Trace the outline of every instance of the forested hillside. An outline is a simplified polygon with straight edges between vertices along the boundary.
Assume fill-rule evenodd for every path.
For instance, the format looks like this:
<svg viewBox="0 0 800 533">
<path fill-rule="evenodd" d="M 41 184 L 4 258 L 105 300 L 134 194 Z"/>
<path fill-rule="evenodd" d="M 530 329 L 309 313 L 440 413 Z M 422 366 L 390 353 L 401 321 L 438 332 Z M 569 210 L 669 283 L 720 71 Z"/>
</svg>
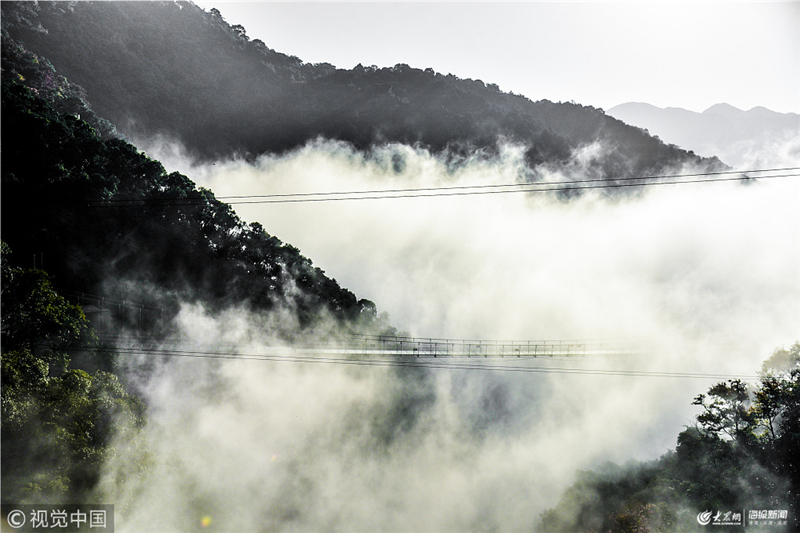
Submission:
<svg viewBox="0 0 800 533">
<path fill-rule="evenodd" d="M 691 163 L 708 169 L 722 166 L 716 159 L 703 159 L 661 141 L 604 114 L 602 110 L 573 103 L 534 102 L 524 97 L 503 92 L 495 85 L 400 64 L 390 68 L 362 67 L 342 71 L 329 64 L 308 64 L 270 49 L 263 41 L 249 39 L 243 26 L 230 26 L 219 11 L 206 12 L 188 1 L 173 2 L 3 2 L 3 27 L 27 48 L 51 60 L 60 73 L 84 88 L 97 112 L 133 139 L 160 135 L 181 143 L 194 157 L 205 160 L 283 152 L 319 137 L 346 141 L 361 149 L 387 142 L 415 144 L 455 158 L 477 150 L 484 154 L 496 153 L 500 142 L 514 142 L 525 147 L 530 180 L 536 179 L 539 164 L 553 169 L 567 163 L 574 151 L 597 141 L 603 144 L 604 154 L 587 164 L 595 176 L 607 179 L 660 172 L 670 166 Z"/>
<path fill-rule="evenodd" d="M 47 61 L 4 38 L 2 111 L 3 121 L 3 237 L 19 259 L 36 256 L 61 288 L 131 300 L 176 311 L 178 301 L 201 302 L 213 309 L 244 305 L 256 311 L 289 308 L 300 329 L 313 326 L 329 316 L 339 325 L 358 330 L 379 326 L 374 303 L 358 299 L 315 266 L 296 249 L 268 233 L 257 223 L 249 224 L 241 220 L 227 204 L 217 201 L 211 191 L 197 188 L 191 180 L 179 173 L 167 174 L 161 164 L 112 134 L 114 128 L 92 114 L 77 89 L 55 73 Z M 84 119 L 106 128 L 106 139 Z"/>
<path fill-rule="evenodd" d="M 370 300 L 360 300 L 312 264 L 297 249 L 268 234 L 258 223 L 246 224 L 229 207 L 179 173 L 170 173 L 119 136 L 114 126 L 96 115 L 82 90 L 57 73 L 51 63 L 4 35 L 2 45 L 2 265 L 2 501 L 58 503 L 95 500 L 102 469 L 118 452 L 119 443 L 134 437 L 145 424 L 146 403 L 133 394 L 132 376 L 118 375 L 118 356 L 113 339 L 98 339 L 83 309 L 68 300 L 63 294 L 91 293 L 117 301 L 127 300 L 160 312 L 155 320 L 114 314 L 114 333 L 128 332 L 156 341 L 172 334 L 173 320 L 182 305 L 196 303 L 212 314 L 233 308 L 254 311 L 254 316 L 275 310 L 280 317 L 265 334 L 286 339 L 310 333 L 318 337 L 346 333 L 393 332 Z M 146 469 L 147 450 L 138 451 L 136 469 Z"/>
<path fill-rule="evenodd" d="M 139 398 L 128 393 L 116 375 L 103 369 L 74 366 L 69 347 L 79 345 L 89 349 L 98 347 L 98 342 L 81 307 L 71 304 L 54 289 L 47 273 L 41 270 L 13 267 L 10 263 L 13 255 L 6 244 L 2 243 L 0 266 L 2 273 L 2 418 L 2 502 L 18 502 L 55 503 L 91 500 L 104 462 L 117 451 L 111 441 L 118 434 L 134 434 L 145 422 L 145 406 Z"/>
<path fill-rule="evenodd" d="M 729 380 L 712 386 L 706 394 L 698 394 L 693 403 L 701 408 L 695 425 L 678 434 L 676 448 L 655 461 L 619 467 L 612 465 L 598 471 L 581 473 L 577 482 L 563 494 L 557 506 L 543 513 L 540 529 L 543 533 L 600 532 L 622 533 L 645 532 L 698 532 L 696 514 L 711 510 L 713 525 L 731 526 L 729 513 L 726 524 L 722 519 L 726 512 L 741 513 L 745 510 L 783 511 L 788 514 L 781 519 L 774 515 L 768 525 L 765 520 L 747 531 L 800 531 L 800 407 L 800 343 L 796 343 L 789 349 L 778 349 L 764 362 L 759 383 L 755 387 L 740 380 Z M 752 524 L 748 516 L 740 517 L 742 526 Z"/>
</svg>

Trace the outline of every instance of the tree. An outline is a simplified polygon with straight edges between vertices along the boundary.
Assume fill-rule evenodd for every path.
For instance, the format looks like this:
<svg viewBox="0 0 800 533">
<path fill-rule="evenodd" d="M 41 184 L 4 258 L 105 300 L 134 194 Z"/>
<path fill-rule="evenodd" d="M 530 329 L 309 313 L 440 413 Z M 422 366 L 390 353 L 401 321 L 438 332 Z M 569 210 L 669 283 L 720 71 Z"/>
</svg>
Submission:
<svg viewBox="0 0 800 533">
<path fill-rule="evenodd" d="M 790 383 L 772 375 L 762 377 L 760 388 L 754 392 L 754 398 L 755 404 L 752 411 L 757 424 L 764 430 L 763 436 L 771 445 L 777 438 L 779 428 L 778 424 L 788 406 L 787 399 L 790 393 Z"/>
<path fill-rule="evenodd" d="M 235 33 L 237 36 L 246 40 L 250 40 L 246 34 L 246 29 L 241 25 L 236 24 L 238 25 L 234 25 L 230 27 Z"/>
<path fill-rule="evenodd" d="M 694 399 L 693 404 L 703 408 L 696 418 L 697 423 L 678 434 L 676 450 L 645 466 L 638 464 L 628 468 L 581 475 L 579 481 L 566 491 L 558 505 L 542 514 L 540 531 L 558 533 L 597 531 L 635 533 L 682 530 L 694 526 L 694 514 L 701 510 L 754 508 L 789 509 L 789 531 L 800 531 L 798 516 L 800 509 L 800 343 L 796 343 L 789 349 L 777 349 L 764 364 L 760 382 L 752 388 L 740 380 L 731 380 L 714 385 Z"/>
<path fill-rule="evenodd" d="M 0 269 L 2 269 L 2 288 L 0 292 L 3 300 L 2 313 L 2 346 L 5 351 L 26 350 L 53 367 L 55 372 L 63 372 L 68 362 L 67 354 L 59 348 L 72 342 L 93 343 L 96 339 L 81 308 L 70 304 L 54 290 L 47 274 L 41 270 L 14 268 L 9 263 L 10 249 L 3 241 L 0 245 Z"/>
<path fill-rule="evenodd" d="M 47 266 L 63 286 L 76 291 L 94 293 L 120 300 L 135 299 L 143 304 L 164 309 L 158 324 L 168 324 L 182 301 L 202 301 L 211 310 L 244 305 L 255 311 L 267 311 L 285 305 L 297 311 L 299 328 L 313 328 L 333 317 L 345 328 L 364 333 L 386 330 L 380 322 L 367 320 L 357 298 L 317 268 L 295 248 L 270 235 L 258 224 L 246 224 L 231 208 L 178 172 L 169 173 L 159 164 L 122 139 L 101 140 L 90 126 L 72 116 L 61 114 L 27 88 L 3 77 L 3 126 L 15 135 L 3 138 L 3 199 L 15 203 L 14 220 L 6 212 L 4 239 L 27 257 L 44 249 L 51 259 Z"/>
<path fill-rule="evenodd" d="M 0 264 L 2 271 L 2 348 L 0 362 L 2 374 L 1 417 L 3 501 L 11 503 L 38 502 L 54 503 L 85 500 L 97 483 L 103 461 L 113 450 L 111 446 L 113 434 L 123 429 L 141 427 L 144 421 L 144 406 L 140 400 L 126 392 L 116 376 L 99 370 L 92 375 L 81 369 L 70 368 L 69 345 L 93 346 L 95 338 L 81 309 L 69 303 L 53 290 L 46 272 L 11 267 L 8 262 L 10 251 L 3 242 Z"/>
<path fill-rule="evenodd" d="M 755 422 L 752 410 L 750 408 L 750 397 L 747 385 L 740 380 L 735 379 L 712 386 L 709 390 L 707 395 L 701 394 L 696 397 L 692 403 L 703 407 L 703 412 L 697 416 L 697 420 L 703 432 L 710 435 L 722 436 L 723 434 L 736 441 L 748 438 L 751 434 Z"/>
<path fill-rule="evenodd" d="M 762 364 L 762 374 L 775 374 L 787 376 L 794 370 L 800 370 L 800 341 L 797 342 L 787 350 L 783 348 L 776 349 L 771 356 Z"/>
</svg>

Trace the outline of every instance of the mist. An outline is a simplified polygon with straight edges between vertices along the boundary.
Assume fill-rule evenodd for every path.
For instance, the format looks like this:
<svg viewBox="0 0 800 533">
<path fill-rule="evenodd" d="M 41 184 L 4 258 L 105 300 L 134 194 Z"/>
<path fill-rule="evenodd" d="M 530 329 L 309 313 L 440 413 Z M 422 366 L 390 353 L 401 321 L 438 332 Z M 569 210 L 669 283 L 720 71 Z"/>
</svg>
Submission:
<svg viewBox="0 0 800 533">
<path fill-rule="evenodd" d="M 483 339 L 637 339 L 651 347 L 645 355 L 586 357 L 567 360 L 500 361 L 495 364 L 546 368 L 548 373 L 477 370 L 417 369 L 258 361 L 164 360 L 140 389 L 150 407 L 148 427 L 108 464 L 102 491 L 117 504 L 118 530 L 133 532 L 150 523 L 166 532 L 201 526 L 218 531 L 419 531 L 530 530 L 581 470 L 603 463 L 655 458 L 675 445 L 676 434 L 693 420 L 692 397 L 720 379 L 598 375 L 594 369 L 753 375 L 771 350 L 800 338 L 800 187 L 790 179 L 744 184 L 736 183 L 655 186 L 612 196 L 594 190 L 569 200 L 550 194 L 513 194 L 300 203 L 235 205 L 236 213 L 296 247 L 341 284 L 390 314 L 393 326 L 419 337 Z M 424 150 L 392 144 L 365 154 L 338 143 L 318 141 L 286 155 L 194 167 L 173 145 L 150 143 L 149 153 L 221 196 L 517 183 L 524 171 L 523 150 L 507 145 L 496 158 L 476 157 L 454 165 Z M 196 306 L 185 306 L 178 319 L 181 340 L 234 344 L 242 351 L 268 343 L 270 319 L 235 310 L 215 316 Z M 598 145 L 575 156 L 571 165 L 545 177 L 556 182 L 602 156 L 609 147 Z M 558 368 L 583 369 L 585 374 L 558 373 Z"/>
<path fill-rule="evenodd" d="M 388 311 L 397 326 L 419 336 L 514 339 L 626 337 L 679 332 L 689 336 L 740 335 L 739 341 L 758 337 L 767 341 L 766 350 L 784 335 L 798 335 L 798 186 L 791 179 L 746 185 L 735 183 L 654 186 L 633 194 L 609 196 L 593 191 L 567 201 L 550 195 L 510 194 L 380 200 L 235 205 L 243 219 L 261 222 L 267 230 L 295 246 L 340 283 Z M 284 157 L 264 157 L 255 165 L 236 162 L 200 168 L 190 176 L 220 196 L 516 183 L 525 169 L 521 151 L 508 146 L 499 158 L 469 162 L 453 168 L 431 154 L 400 145 L 377 149 L 367 157 L 337 143 L 317 143 Z M 580 175 L 581 165 L 604 155 L 602 145 L 576 155 L 574 166 L 548 179 L 561 181 L 567 172 Z"/>
</svg>

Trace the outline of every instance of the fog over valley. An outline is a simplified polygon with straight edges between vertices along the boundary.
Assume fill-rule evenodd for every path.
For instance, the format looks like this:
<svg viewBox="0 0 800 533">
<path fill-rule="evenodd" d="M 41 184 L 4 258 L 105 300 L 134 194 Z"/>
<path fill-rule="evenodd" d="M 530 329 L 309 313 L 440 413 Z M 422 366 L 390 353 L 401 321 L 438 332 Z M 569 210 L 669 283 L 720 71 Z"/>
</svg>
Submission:
<svg viewBox="0 0 800 533">
<path fill-rule="evenodd" d="M 782 339 L 797 337 L 800 320 L 798 273 L 798 183 L 775 180 L 752 184 L 728 183 L 653 186 L 620 196 L 591 191 L 569 201 L 547 193 L 237 205 L 236 211 L 271 228 L 310 256 L 326 272 L 388 311 L 394 324 L 415 336 L 480 339 L 643 339 L 649 353 L 632 356 L 592 356 L 531 364 L 548 367 L 749 375 Z M 390 509 L 417 508 L 416 516 L 435 530 L 470 529 L 485 520 L 502 528 L 523 529 L 555 501 L 559 488 L 571 484 L 577 471 L 608 460 L 653 459 L 675 444 L 675 436 L 698 412 L 690 403 L 696 392 L 716 379 L 545 374 L 435 370 L 431 376 L 432 396 L 425 403 L 423 423 L 390 447 L 392 454 L 381 460 L 352 459 L 356 467 L 341 472 L 340 457 L 306 463 L 323 492 L 358 485 L 377 474 L 377 488 L 357 498 L 358 519 L 371 528 L 373 515 L 359 516 L 366 509 L 394 517 Z M 188 173 L 221 196 L 422 188 L 514 182 L 523 165 L 520 151 L 509 145 L 497 159 L 467 161 L 455 170 L 425 151 L 395 144 L 365 155 L 339 143 L 316 142 L 284 157 L 264 157 L 254 163 L 235 161 L 191 168 Z M 362 388 L 376 379 L 344 374 L 341 401 L 383 402 Z M 330 380 L 330 370 L 256 369 L 248 366 L 246 372 L 280 372 L 280 379 Z M 307 413 L 324 404 L 325 428 L 339 417 L 330 417 L 330 402 L 304 399 L 298 410 Z M 264 424 L 262 410 L 249 408 L 239 416 L 252 417 L 256 427 Z M 161 146 L 166 164 L 180 150 Z M 394 524 L 386 529 L 405 529 L 406 525 Z"/>
<path fill-rule="evenodd" d="M 674 317 L 692 318 L 680 328 L 693 335 L 740 331 L 759 316 L 771 316 L 765 322 L 797 325 L 794 259 L 797 255 L 795 183 L 773 179 L 750 187 L 737 183 L 652 186 L 616 197 L 592 190 L 566 202 L 550 193 L 514 193 L 471 196 L 235 205 L 245 219 L 259 221 L 315 259 L 317 265 L 355 291 L 381 303 L 400 327 L 417 336 L 508 339 L 629 337 L 641 335 L 671 324 Z M 264 157 L 254 164 L 237 161 L 189 169 L 199 185 L 211 188 L 219 196 L 254 195 L 513 184 L 524 170 L 520 151 L 509 145 L 497 159 L 475 159 L 454 170 L 426 151 L 395 144 L 364 156 L 339 143 L 315 143 L 284 157 Z M 748 317 L 733 327 L 728 307 L 734 301 Z M 591 157 L 602 158 L 602 148 L 598 146 Z M 785 298 L 786 306 L 767 310 Z M 556 173 L 547 178 L 556 182 L 563 177 Z M 403 170 L 395 171 L 399 159 Z"/>
<path fill-rule="evenodd" d="M 48 511 L 67 505 L 74 516 L 107 506 L 117 532 L 385 532 L 692 533 L 713 529 L 800 532 L 800 132 L 795 114 L 717 104 L 703 113 L 631 103 L 606 110 L 586 102 L 547 100 L 552 66 L 560 61 L 565 83 L 601 89 L 612 76 L 647 95 L 655 64 L 665 88 L 710 83 L 704 74 L 678 67 L 698 63 L 715 72 L 738 52 L 742 79 L 701 92 L 751 102 L 756 68 L 740 45 L 741 35 L 753 35 L 752 57 L 762 57 L 782 35 L 789 46 L 799 37 L 783 22 L 800 14 L 794 6 L 674 7 L 583 5 L 503 5 L 488 19 L 490 6 L 333 4 L 208 6 L 181 0 L 137 2 L 2 2 L 2 513 L 2 530 L 37 530 Z M 541 94 L 514 94 L 496 83 L 419 65 L 310 63 L 270 44 L 268 27 L 296 10 L 307 15 L 307 39 L 340 55 L 348 49 L 343 30 L 378 14 L 402 16 L 408 38 L 449 17 L 429 55 L 441 65 L 444 40 L 467 56 L 484 26 L 507 28 L 487 51 L 502 66 L 523 19 L 503 23 L 510 12 L 529 18 L 525 45 L 540 52 L 537 64 L 521 51 L 515 67 Z M 668 53 L 648 36 L 708 24 L 708 38 L 688 37 Z M 395 30 L 386 29 L 386 42 L 363 43 L 373 57 L 394 58 Z M 751 20 L 751 31 L 718 38 L 717 24 Z M 620 52 L 613 33 L 622 21 L 629 25 L 628 56 Z M 462 26 L 474 33 L 469 45 L 453 37 Z M 769 102 L 786 102 L 785 90 L 764 92 Z M 554 51 L 553 32 L 570 42 Z M 773 59 L 788 65 L 795 54 L 788 52 Z"/>
</svg>

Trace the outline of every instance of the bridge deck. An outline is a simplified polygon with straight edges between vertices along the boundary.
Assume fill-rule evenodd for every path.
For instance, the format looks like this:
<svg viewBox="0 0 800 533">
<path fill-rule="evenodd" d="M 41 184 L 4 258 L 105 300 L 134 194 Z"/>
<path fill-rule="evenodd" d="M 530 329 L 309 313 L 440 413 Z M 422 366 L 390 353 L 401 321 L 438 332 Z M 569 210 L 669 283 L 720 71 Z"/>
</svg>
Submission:
<svg viewBox="0 0 800 533">
<path fill-rule="evenodd" d="M 630 341 L 606 340 L 596 341 L 572 340 L 505 341 L 421 338 L 386 336 L 354 336 L 345 339 L 280 343 L 258 346 L 248 345 L 247 351 L 268 355 L 319 354 L 358 356 L 445 357 L 572 357 L 608 355 L 634 355 L 647 353 L 644 344 Z M 165 350 L 208 350 L 214 353 L 239 353 L 243 347 L 234 344 L 220 343 L 213 346 L 203 346 L 177 341 L 158 341 L 133 337 L 109 337 L 102 337 L 107 342 L 134 348 Z"/>
</svg>

